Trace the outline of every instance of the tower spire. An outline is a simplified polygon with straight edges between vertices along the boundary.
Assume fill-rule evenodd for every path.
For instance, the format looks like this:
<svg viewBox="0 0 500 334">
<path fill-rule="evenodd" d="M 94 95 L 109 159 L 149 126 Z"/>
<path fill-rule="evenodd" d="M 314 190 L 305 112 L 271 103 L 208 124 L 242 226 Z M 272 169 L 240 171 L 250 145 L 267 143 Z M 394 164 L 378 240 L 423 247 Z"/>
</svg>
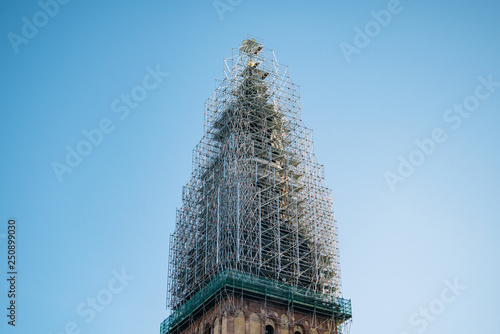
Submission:
<svg viewBox="0 0 500 334">
<path fill-rule="evenodd" d="M 287 68 L 277 63 L 272 51 L 265 48 L 262 41 L 248 36 L 226 61 L 225 75 L 205 105 L 205 125 L 203 137 L 193 152 L 193 170 L 189 181 L 183 190 L 182 207 L 178 209 L 176 226 L 170 242 L 169 295 L 168 303 L 173 311 L 172 315 L 161 324 L 162 333 L 231 333 L 245 333 L 244 328 L 251 334 L 280 330 L 282 334 L 309 331 L 337 333 L 351 316 L 350 301 L 342 298 L 337 229 L 333 214 L 331 191 L 326 186 L 322 166 L 317 163 L 314 153 L 312 131 L 305 127 L 300 117 L 299 88 L 290 81 Z"/>
</svg>

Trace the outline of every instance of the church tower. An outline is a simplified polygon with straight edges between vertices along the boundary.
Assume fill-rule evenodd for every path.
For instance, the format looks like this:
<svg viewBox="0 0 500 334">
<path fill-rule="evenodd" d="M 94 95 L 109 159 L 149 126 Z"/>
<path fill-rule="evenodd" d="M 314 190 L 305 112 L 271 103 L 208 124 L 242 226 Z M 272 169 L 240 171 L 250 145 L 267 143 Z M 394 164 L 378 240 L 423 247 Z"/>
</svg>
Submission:
<svg viewBox="0 0 500 334">
<path fill-rule="evenodd" d="M 193 167 L 191 177 L 182 192 L 182 205 L 178 210 L 175 230 L 170 239 L 168 305 L 172 310 L 171 314 L 161 325 L 161 333 L 232 334 L 334 334 L 347 333 L 351 316 L 351 302 L 342 296 L 337 227 L 334 219 L 331 190 L 326 187 L 322 165 L 317 163 L 314 153 L 312 131 L 303 125 L 300 113 L 299 88 L 290 81 L 287 67 L 279 64 L 272 50 L 265 48 L 262 41 L 248 36 L 224 63 L 224 74 L 205 106 L 204 135 L 193 151 Z"/>
</svg>

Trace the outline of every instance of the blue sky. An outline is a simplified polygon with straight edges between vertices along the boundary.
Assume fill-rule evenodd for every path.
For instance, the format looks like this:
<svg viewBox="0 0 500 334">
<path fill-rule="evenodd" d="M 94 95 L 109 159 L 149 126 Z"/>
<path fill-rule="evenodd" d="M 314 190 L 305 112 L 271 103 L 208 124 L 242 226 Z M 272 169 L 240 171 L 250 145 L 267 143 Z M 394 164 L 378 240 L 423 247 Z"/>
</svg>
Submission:
<svg viewBox="0 0 500 334">
<path fill-rule="evenodd" d="M 191 151 L 202 136 L 204 104 L 223 68 L 223 60 L 249 34 L 262 38 L 266 47 L 273 49 L 279 62 L 289 66 L 292 81 L 300 86 L 303 122 L 314 130 L 316 157 L 325 166 L 327 182 L 333 191 L 335 212 L 339 225 L 344 296 L 352 299 L 354 321 L 350 333 L 500 333 L 498 318 L 500 231 L 497 210 L 499 206 L 500 43 L 499 4 L 495 1 L 458 2 L 452 1 L 298 1 L 220 0 L 218 13 L 213 1 L 107 1 L 29 1 L 0 3 L 1 61 L 0 139 L 2 143 L 0 240 L 2 277 L 6 277 L 6 246 L 7 220 L 13 217 L 17 220 L 18 288 L 16 329 L 6 324 L 7 290 L 6 278 L 1 280 L 1 333 L 16 333 L 158 333 L 160 322 L 166 317 L 165 300 L 169 234 L 174 230 L 176 208 L 181 204 L 181 190 L 191 173 Z M 69 158 L 73 168 L 66 163 L 68 148 L 86 153 L 81 159 Z M 86 133 L 97 143 L 85 146 Z M 54 172 L 55 162 L 68 168 Z"/>
</svg>

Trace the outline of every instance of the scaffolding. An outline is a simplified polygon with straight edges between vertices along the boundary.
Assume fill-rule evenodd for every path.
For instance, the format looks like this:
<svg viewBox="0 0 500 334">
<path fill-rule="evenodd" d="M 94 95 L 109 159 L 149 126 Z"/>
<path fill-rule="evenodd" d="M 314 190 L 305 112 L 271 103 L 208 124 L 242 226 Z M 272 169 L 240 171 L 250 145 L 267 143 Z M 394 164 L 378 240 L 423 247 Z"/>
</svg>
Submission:
<svg viewBox="0 0 500 334">
<path fill-rule="evenodd" d="M 186 309 L 195 310 L 208 301 L 207 291 L 214 293 L 228 287 L 226 277 L 245 277 L 241 281 L 249 284 L 251 279 L 281 291 L 289 291 L 287 299 L 297 301 L 302 296 L 313 296 L 314 303 L 325 303 L 331 306 L 328 310 L 330 316 L 345 321 L 351 317 L 350 302 L 342 298 L 337 227 L 333 216 L 332 195 L 325 182 L 323 166 L 317 163 L 314 153 L 312 131 L 304 126 L 300 113 L 299 88 L 290 81 L 287 67 L 278 63 L 273 51 L 265 48 L 262 41 L 249 36 L 224 62 L 225 69 L 216 89 L 205 105 L 204 136 L 193 151 L 193 167 L 191 177 L 182 193 L 182 205 L 178 210 L 175 230 L 170 240 L 168 303 L 174 313 L 162 324 L 162 334 L 167 332 L 187 318 Z"/>
<path fill-rule="evenodd" d="M 161 334 L 167 333 L 172 329 L 178 327 L 182 327 L 188 320 L 201 311 L 208 305 L 212 305 L 215 300 L 220 301 L 236 295 L 246 298 L 252 298 L 271 302 L 282 305 L 288 306 L 293 305 L 293 310 L 300 310 L 304 312 L 313 312 L 317 316 L 336 319 L 337 323 L 346 321 L 350 319 L 352 313 L 350 300 L 337 297 L 333 297 L 326 301 L 323 295 L 311 291 L 288 285 L 273 280 L 252 276 L 244 273 L 226 269 L 219 274 L 202 289 L 195 294 L 190 300 L 185 303 L 174 312 L 161 325 Z M 237 309 L 236 306 L 231 309 Z"/>
</svg>

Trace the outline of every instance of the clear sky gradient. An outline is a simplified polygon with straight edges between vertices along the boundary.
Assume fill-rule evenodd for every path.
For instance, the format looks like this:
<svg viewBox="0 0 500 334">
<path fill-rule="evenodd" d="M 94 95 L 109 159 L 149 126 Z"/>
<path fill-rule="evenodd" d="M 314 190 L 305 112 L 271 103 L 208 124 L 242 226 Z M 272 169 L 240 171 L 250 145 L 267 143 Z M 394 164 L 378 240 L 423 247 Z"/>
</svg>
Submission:
<svg viewBox="0 0 500 334">
<path fill-rule="evenodd" d="M 500 333 L 499 281 L 500 133 L 500 6 L 498 1 L 350 1 L 218 0 L 186 1 L 26 1 L 3 1 L 0 5 L 1 60 L 0 140 L 1 144 L 0 259 L 0 333 L 159 333 L 159 323 L 168 315 L 165 304 L 169 236 L 175 225 L 176 208 L 181 204 L 181 192 L 191 173 L 191 151 L 203 134 L 204 105 L 224 67 L 223 59 L 249 34 L 262 38 L 266 47 L 273 49 L 279 62 L 289 66 L 291 80 L 301 87 L 302 114 L 305 125 L 314 130 L 316 157 L 325 166 L 327 183 L 333 190 L 334 207 L 339 226 L 344 298 L 352 298 L 353 314 L 352 334 Z M 17 219 L 17 327 L 7 326 L 7 219 Z"/>
</svg>

